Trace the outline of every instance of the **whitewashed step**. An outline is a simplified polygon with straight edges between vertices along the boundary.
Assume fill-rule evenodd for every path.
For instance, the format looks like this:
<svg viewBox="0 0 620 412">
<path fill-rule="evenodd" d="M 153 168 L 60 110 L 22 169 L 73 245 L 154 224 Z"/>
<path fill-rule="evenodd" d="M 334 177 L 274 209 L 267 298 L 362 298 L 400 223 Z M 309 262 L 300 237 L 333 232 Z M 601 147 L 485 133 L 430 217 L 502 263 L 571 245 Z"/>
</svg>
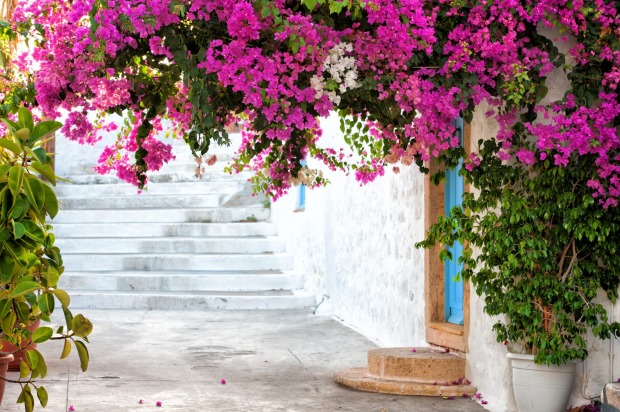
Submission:
<svg viewBox="0 0 620 412">
<path fill-rule="evenodd" d="M 136 270 L 153 271 L 177 271 L 181 270 L 210 271 L 225 270 L 229 271 L 244 270 L 293 270 L 293 261 L 292 256 L 285 254 L 207 254 L 203 255 L 193 254 L 120 254 L 87 253 L 81 254 L 63 253 L 63 260 L 66 270 L 71 271 L 132 271 Z"/>
<path fill-rule="evenodd" d="M 304 280 L 302 276 L 291 273 L 278 271 L 198 272 L 177 271 L 165 272 L 116 272 L 103 271 L 99 272 L 65 272 L 62 276 L 62 288 L 71 290 L 108 291 L 159 291 L 163 292 L 178 291 L 260 291 L 301 289 L 304 285 Z"/>
<path fill-rule="evenodd" d="M 270 222 L 192 223 L 158 223 L 154 222 L 146 223 L 54 223 L 54 233 L 58 239 L 69 239 L 75 237 L 81 238 L 86 237 L 109 237 L 122 238 L 139 236 L 140 237 L 160 237 L 164 236 L 171 237 L 237 237 L 260 236 L 274 236 L 278 233 L 275 224 Z"/>
<path fill-rule="evenodd" d="M 145 196 L 141 195 L 125 196 L 110 196 L 90 197 L 65 197 L 60 199 L 61 208 L 68 210 L 93 209 L 121 209 L 125 208 L 138 209 L 184 208 L 216 207 L 228 200 L 229 196 L 218 194 L 212 194 L 208 195 L 153 195 Z"/>
<path fill-rule="evenodd" d="M 115 210 L 97 210 L 93 209 L 77 210 L 63 210 L 53 219 L 52 224 L 61 223 L 118 223 L 141 222 L 148 224 L 155 222 L 177 223 L 196 222 L 200 223 L 221 222 L 234 222 L 264 220 L 269 218 L 270 210 L 260 205 L 250 207 L 228 208 L 175 209 Z"/>
<path fill-rule="evenodd" d="M 165 183 L 154 183 L 149 186 L 139 194 L 137 187 L 121 182 L 113 183 L 115 182 L 96 184 L 58 184 L 56 188 L 56 193 L 58 198 L 71 197 L 125 196 L 146 197 L 152 195 L 192 195 L 190 196 L 213 194 L 235 194 L 243 188 L 245 180 L 240 178 L 234 180 L 206 181 L 196 181 Z"/>
<path fill-rule="evenodd" d="M 109 292 L 71 290 L 71 308 L 146 309 L 164 309 L 173 310 L 190 309 L 194 310 L 213 309 L 298 309 L 315 306 L 315 297 L 304 290 L 298 291 L 268 291 L 246 292 L 206 292 L 202 293 L 190 292 L 183 293 L 179 292 L 146 292 L 142 293 L 113 291 Z"/>
<path fill-rule="evenodd" d="M 139 238 L 82 238 L 58 239 L 56 245 L 65 253 L 89 253 L 93 251 L 110 254 L 115 253 L 121 254 L 134 253 L 156 253 L 217 254 L 221 253 L 232 254 L 260 254 L 270 252 L 284 252 L 284 243 L 276 238 L 234 238 L 230 237 L 208 238 L 191 238 L 187 237 L 167 238 L 151 238 L 141 237 Z"/>
</svg>

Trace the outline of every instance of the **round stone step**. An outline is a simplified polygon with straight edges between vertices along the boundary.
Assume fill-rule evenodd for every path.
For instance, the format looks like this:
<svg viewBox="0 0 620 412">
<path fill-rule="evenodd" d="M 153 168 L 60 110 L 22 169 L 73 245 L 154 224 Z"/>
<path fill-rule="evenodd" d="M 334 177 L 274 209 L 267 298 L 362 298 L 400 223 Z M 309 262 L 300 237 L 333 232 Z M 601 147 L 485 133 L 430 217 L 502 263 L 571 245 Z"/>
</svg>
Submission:
<svg viewBox="0 0 620 412">
<path fill-rule="evenodd" d="M 465 372 L 465 360 L 455 355 L 430 348 L 423 347 L 414 349 L 410 348 L 385 348 L 368 351 L 368 375 L 371 377 L 399 381 L 412 381 L 428 383 L 450 384 L 464 378 Z"/>
</svg>

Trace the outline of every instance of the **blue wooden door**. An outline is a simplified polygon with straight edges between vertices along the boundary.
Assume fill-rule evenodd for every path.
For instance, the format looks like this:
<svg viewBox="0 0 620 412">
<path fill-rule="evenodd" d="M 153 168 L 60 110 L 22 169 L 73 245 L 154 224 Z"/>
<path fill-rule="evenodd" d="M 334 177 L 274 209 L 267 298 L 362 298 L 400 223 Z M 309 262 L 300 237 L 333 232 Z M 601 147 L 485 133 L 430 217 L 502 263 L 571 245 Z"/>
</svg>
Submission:
<svg viewBox="0 0 620 412">
<path fill-rule="evenodd" d="M 463 325 L 464 321 L 463 312 L 463 279 L 455 280 L 462 267 L 458 262 L 458 258 L 462 255 L 463 246 L 457 242 L 453 246 L 448 248 L 452 255 L 453 259 L 445 262 L 444 272 L 445 290 L 445 321 L 450 323 Z M 446 215 L 448 215 L 453 206 L 462 204 L 462 200 L 464 189 L 464 184 L 463 177 L 459 175 L 462 164 L 462 160 L 457 167 L 446 171 L 445 192 L 445 199 L 444 206 Z M 462 117 L 454 120 L 454 124 L 459 134 L 461 145 L 463 144 L 463 135 L 464 125 Z"/>
</svg>

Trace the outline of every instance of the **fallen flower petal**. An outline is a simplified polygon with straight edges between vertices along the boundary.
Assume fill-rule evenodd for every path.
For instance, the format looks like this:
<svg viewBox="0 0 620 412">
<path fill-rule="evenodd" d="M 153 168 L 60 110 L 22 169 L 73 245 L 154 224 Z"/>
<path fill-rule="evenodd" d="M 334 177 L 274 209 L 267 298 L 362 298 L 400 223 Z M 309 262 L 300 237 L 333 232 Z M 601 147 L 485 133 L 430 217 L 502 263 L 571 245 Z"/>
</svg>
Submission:
<svg viewBox="0 0 620 412">
<path fill-rule="evenodd" d="M 144 404 L 144 400 L 143 399 L 139 399 L 139 403 L 138 401 L 139 404 Z"/>
<path fill-rule="evenodd" d="M 483 405 L 485 405 L 489 403 L 485 400 L 482 400 L 481 403 Z"/>
<path fill-rule="evenodd" d="M 226 384 L 226 381 L 223 377 L 220 382 L 223 386 L 224 385 Z"/>
<path fill-rule="evenodd" d="M 161 407 L 162 406 L 162 402 L 161 401 L 157 401 L 156 404 L 157 407 Z"/>
<path fill-rule="evenodd" d="M 72 405 L 70 405 L 68 411 L 72 412 L 76 411 L 75 407 Z"/>
<path fill-rule="evenodd" d="M 416 352 L 416 348 L 412 348 L 410 351 L 415 353 Z"/>
</svg>

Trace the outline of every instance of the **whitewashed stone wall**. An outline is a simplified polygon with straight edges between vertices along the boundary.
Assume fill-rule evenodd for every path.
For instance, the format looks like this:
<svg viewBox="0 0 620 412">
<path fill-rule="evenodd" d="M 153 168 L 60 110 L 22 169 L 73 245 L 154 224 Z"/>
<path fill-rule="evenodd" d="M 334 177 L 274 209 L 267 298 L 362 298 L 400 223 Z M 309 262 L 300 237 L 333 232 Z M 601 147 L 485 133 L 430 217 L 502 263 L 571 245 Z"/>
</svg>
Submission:
<svg viewBox="0 0 620 412">
<path fill-rule="evenodd" d="M 306 191 L 306 210 L 294 213 L 299 189 L 293 189 L 290 194 L 272 205 L 272 219 L 278 223 L 280 232 L 286 239 L 288 251 L 295 255 L 297 270 L 304 270 L 308 276 L 307 287 L 316 291 L 317 303 L 325 299 L 316 312 L 333 315 L 383 346 L 419 345 L 425 343 L 424 320 L 424 290 L 423 251 L 414 249 L 414 243 L 423 237 L 423 177 L 413 166 L 395 174 L 389 171 L 375 182 L 361 187 L 353 177 L 335 173 L 328 175 L 332 183 L 325 188 Z M 337 119 L 332 118 L 325 122 L 325 139 L 339 139 Z"/>
</svg>

